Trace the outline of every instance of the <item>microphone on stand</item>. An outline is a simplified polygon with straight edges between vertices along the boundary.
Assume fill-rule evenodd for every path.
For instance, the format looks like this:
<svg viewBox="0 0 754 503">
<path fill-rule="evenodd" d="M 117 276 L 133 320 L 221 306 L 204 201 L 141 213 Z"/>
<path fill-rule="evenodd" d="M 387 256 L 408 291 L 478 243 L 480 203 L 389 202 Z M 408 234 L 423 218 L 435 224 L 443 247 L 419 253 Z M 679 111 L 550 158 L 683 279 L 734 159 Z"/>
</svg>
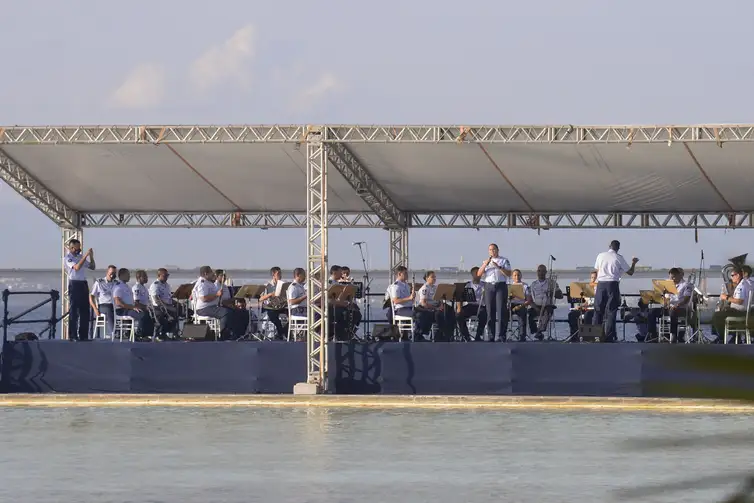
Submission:
<svg viewBox="0 0 754 503">
<path fill-rule="evenodd" d="M 361 246 L 361 245 L 366 243 L 362 241 L 360 242 L 354 242 L 353 241 L 352 246 Z"/>
<path fill-rule="evenodd" d="M 550 259 L 553 261 L 556 261 L 556 258 L 554 256 L 550 255 Z"/>
</svg>

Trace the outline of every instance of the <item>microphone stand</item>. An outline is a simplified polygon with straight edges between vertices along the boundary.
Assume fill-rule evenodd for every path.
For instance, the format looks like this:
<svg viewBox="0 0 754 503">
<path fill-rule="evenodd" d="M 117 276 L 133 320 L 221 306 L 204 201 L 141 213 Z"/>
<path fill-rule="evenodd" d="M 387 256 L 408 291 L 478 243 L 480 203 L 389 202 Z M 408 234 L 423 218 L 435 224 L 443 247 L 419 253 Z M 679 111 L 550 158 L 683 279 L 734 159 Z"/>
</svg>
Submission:
<svg viewBox="0 0 754 503">
<path fill-rule="evenodd" d="M 364 324 L 364 339 L 367 340 L 371 339 L 371 329 L 370 331 L 371 315 L 370 299 L 369 297 L 371 280 L 370 279 L 365 257 L 361 243 L 356 243 L 359 249 L 364 272 L 363 281 L 364 285 L 363 290 L 363 295 L 365 310 L 364 316 L 366 321 Z"/>
</svg>

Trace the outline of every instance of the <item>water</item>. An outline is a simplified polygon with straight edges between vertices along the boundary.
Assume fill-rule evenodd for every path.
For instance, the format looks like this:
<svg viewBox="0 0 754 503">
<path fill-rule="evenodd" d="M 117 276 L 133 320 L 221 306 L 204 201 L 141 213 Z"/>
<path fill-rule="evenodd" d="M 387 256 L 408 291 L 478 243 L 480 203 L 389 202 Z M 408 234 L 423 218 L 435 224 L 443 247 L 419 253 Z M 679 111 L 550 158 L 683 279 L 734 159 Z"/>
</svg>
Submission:
<svg viewBox="0 0 754 503">
<path fill-rule="evenodd" d="M 0 273 L 0 291 L 7 288 L 13 291 L 33 290 L 46 291 L 53 289 L 61 290 L 60 273 L 51 271 L 18 271 Z M 369 298 L 372 319 L 385 320 L 385 315 L 382 309 L 383 301 L 382 297 L 388 285 L 387 272 L 381 272 L 372 279 L 371 292 L 380 295 Z M 662 273 L 658 272 L 638 273 L 631 277 L 626 277 L 621 283 L 622 293 L 637 293 L 641 289 L 652 289 L 651 279 L 665 279 Z M 234 285 L 255 284 L 262 284 L 269 280 L 268 274 L 250 271 L 229 271 Z M 10 314 L 19 313 L 45 298 L 36 296 L 13 296 L 10 302 Z M 582 274 L 558 274 L 558 282 L 565 294 L 565 287 L 572 282 L 589 280 L 589 274 L 587 270 Z M 197 273 L 179 272 L 171 274 L 170 283 L 174 290 L 181 284 L 196 281 Z M 14 325 L 9 328 L 9 336 L 26 331 L 38 332 L 46 327 L 43 323 L 33 325 Z M 709 275 L 708 284 L 708 291 L 713 294 L 719 294 L 722 283 L 722 279 L 718 273 Z M 459 281 L 466 281 L 469 277 L 468 273 L 437 278 L 439 283 L 451 283 Z M 567 323 L 555 324 L 555 335 L 559 338 L 568 337 Z M 46 306 L 25 318 L 50 318 L 50 308 Z M 559 319 L 565 319 L 567 311 L 565 299 L 557 302 L 560 307 L 554 316 Z M 533 272 L 524 272 L 524 281 L 529 283 L 536 277 Z M 352 277 L 360 280 L 363 273 L 352 270 Z M 626 333 L 628 338 L 632 340 L 635 331 L 632 326 Z M 629 306 L 635 306 L 637 299 L 628 297 L 627 302 Z M 150 282 L 156 278 L 155 271 L 148 271 Z M 91 282 L 92 278 L 104 276 L 101 271 L 89 276 Z M 285 278 L 289 277 L 291 271 L 284 271 Z M 419 274 L 416 281 L 421 281 Z M 362 305 L 362 312 L 366 311 Z"/>
<path fill-rule="evenodd" d="M 10 408 L 2 411 L 6 426 L 0 461 L 0 501 L 24 500 L 39 503 L 66 501 L 89 502 L 296 502 L 321 503 L 385 501 L 446 503 L 493 501 L 523 503 L 602 502 L 614 500 L 616 490 L 750 468 L 750 453 L 743 447 L 630 453 L 621 442 L 634 437 L 661 436 L 750 431 L 751 415 L 690 415 L 634 413 L 414 411 L 291 409 L 222 409 L 106 408 L 66 409 Z M 649 498 L 640 501 L 684 501 L 689 503 L 718 501 L 735 487 L 727 487 Z"/>
</svg>

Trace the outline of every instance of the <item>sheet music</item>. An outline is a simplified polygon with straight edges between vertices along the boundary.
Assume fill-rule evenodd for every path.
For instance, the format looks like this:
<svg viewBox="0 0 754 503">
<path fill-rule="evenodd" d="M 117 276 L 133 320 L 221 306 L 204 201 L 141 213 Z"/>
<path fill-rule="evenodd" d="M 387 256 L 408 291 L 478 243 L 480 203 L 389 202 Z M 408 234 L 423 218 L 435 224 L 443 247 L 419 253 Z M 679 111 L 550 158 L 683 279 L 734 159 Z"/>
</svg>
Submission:
<svg viewBox="0 0 754 503">
<path fill-rule="evenodd" d="M 278 281 L 276 284 L 275 292 L 275 296 L 279 297 L 282 296 L 285 287 L 291 283 L 288 282 Z"/>
</svg>

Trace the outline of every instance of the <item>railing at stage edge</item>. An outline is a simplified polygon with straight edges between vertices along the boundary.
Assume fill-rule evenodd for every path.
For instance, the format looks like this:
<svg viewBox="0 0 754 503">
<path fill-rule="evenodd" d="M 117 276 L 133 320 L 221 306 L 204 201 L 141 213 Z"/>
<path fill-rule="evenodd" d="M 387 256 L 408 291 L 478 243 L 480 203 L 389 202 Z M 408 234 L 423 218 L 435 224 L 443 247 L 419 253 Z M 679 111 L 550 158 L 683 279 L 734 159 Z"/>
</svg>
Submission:
<svg viewBox="0 0 754 503">
<path fill-rule="evenodd" d="M 57 317 L 58 302 L 60 299 L 60 294 L 57 290 L 43 291 L 11 291 L 7 289 L 2 291 L 3 309 L 3 318 L 2 322 L 3 336 L 3 343 L 7 342 L 8 330 L 9 325 L 46 323 L 48 326 L 37 335 L 41 336 L 48 332 L 48 339 L 54 339 L 56 334 L 57 324 L 63 319 Z M 49 297 L 18 314 L 11 316 L 9 308 L 9 298 L 14 295 L 44 295 Z M 45 319 L 20 319 L 48 304 L 51 304 L 51 314 L 49 318 Z"/>
</svg>

